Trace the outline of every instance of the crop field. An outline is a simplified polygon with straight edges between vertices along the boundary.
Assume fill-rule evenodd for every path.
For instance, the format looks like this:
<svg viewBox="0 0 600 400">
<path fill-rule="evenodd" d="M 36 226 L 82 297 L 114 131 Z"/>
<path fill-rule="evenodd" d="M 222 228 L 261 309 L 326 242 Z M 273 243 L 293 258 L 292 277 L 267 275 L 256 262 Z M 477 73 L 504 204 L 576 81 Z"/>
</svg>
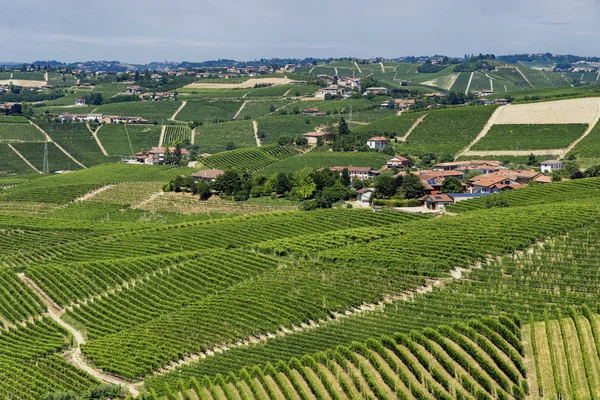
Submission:
<svg viewBox="0 0 600 400">
<path fill-rule="evenodd" d="M 49 75 L 49 79 L 48 84 L 55 86 L 73 86 L 76 82 L 76 78 L 71 75 L 62 75 L 58 73 L 53 72 L 49 72 L 48 75 Z"/>
<path fill-rule="evenodd" d="M 461 108 L 455 108 L 431 111 L 409 136 L 406 142 L 400 144 L 396 147 L 399 151 L 411 153 L 425 152 L 454 154 L 467 145 L 473 140 L 482 129 L 494 111 L 496 107 L 484 106 L 479 107 Z"/>
<path fill-rule="evenodd" d="M 13 72 L 13 79 L 16 80 L 28 80 L 41 81 L 45 81 L 45 77 L 43 72 Z"/>
<path fill-rule="evenodd" d="M 177 116 L 177 119 L 181 121 L 197 121 L 205 124 L 231 121 L 242 104 L 240 101 L 188 101 L 186 105 Z"/>
<path fill-rule="evenodd" d="M 401 137 L 405 135 L 416 122 L 420 118 L 426 113 L 421 112 L 414 113 L 405 113 L 399 116 L 395 116 L 383 119 L 367 125 L 355 128 L 353 131 L 357 133 L 374 136 Z"/>
<path fill-rule="evenodd" d="M 41 120 L 35 122 L 41 128 L 56 142 L 60 145 L 77 160 L 87 167 L 104 163 L 109 161 L 103 154 L 97 143 L 88 129 L 85 124 L 79 123 L 64 123 L 48 122 Z"/>
<path fill-rule="evenodd" d="M 379 153 L 343 153 L 335 152 L 331 153 L 325 152 L 310 152 L 308 153 L 288 158 L 271 165 L 260 171 L 260 173 L 269 176 L 278 172 L 294 172 L 306 168 L 314 169 L 338 166 L 370 167 L 376 169 L 381 168 L 386 162 L 389 156 Z"/>
<path fill-rule="evenodd" d="M 489 90 L 491 89 L 490 78 L 484 73 L 480 71 L 476 71 L 473 78 L 472 83 L 471 81 L 470 91 L 485 90 Z"/>
<path fill-rule="evenodd" d="M 255 172 L 268 166 L 276 162 L 295 155 L 300 152 L 292 148 L 274 145 L 260 147 L 241 149 L 223 152 L 203 159 L 202 163 L 211 168 L 226 170 L 232 168 L 245 169 L 251 172 Z"/>
<path fill-rule="evenodd" d="M 258 126 L 259 136 L 263 144 L 273 144 L 277 143 L 280 137 L 285 136 L 295 138 L 300 136 L 305 133 L 314 131 L 318 128 L 323 127 L 330 123 L 339 121 L 339 117 L 317 117 L 309 116 L 293 115 L 291 116 L 269 116 L 258 119 Z"/>
<path fill-rule="evenodd" d="M 115 156 L 130 156 L 140 151 L 149 150 L 153 147 L 158 147 L 161 130 L 161 126 L 151 125 L 139 125 L 105 124 L 99 130 L 97 135 L 103 145 L 109 154 Z"/>
<path fill-rule="evenodd" d="M 46 140 L 43 134 L 36 128 L 32 125 L 23 123 L 8 123 L 0 122 L 0 142 L 6 142 L 10 143 L 15 142 L 42 142 Z"/>
<path fill-rule="evenodd" d="M 48 143 L 48 161 L 50 172 L 61 170 L 77 170 L 82 168 L 78 165 L 61 151 L 54 143 Z M 13 146 L 39 170 L 43 171 L 44 151 L 44 143 L 13 143 Z"/>
<path fill-rule="evenodd" d="M 453 91 L 464 93 L 466 91 L 467 87 L 470 77 L 470 72 L 460 72 L 460 74 L 450 89 Z"/>
<path fill-rule="evenodd" d="M 312 69 L 312 71 L 309 75 L 315 76 L 323 74 L 331 76 L 335 76 L 335 69 L 336 68 L 328 66 L 320 65 L 310 69 Z"/>
<path fill-rule="evenodd" d="M 89 201 L 105 203 L 128 204 L 134 207 L 151 198 L 151 196 L 162 191 L 164 184 L 163 182 L 144 182 L 142 183 L 134 182 L 115 184 L 103 191 L 96 194 L 87 200 Z"/>
<path fill-rule="evenodd" d="M 495 123 L 498 124 L 570 124 L 585 123 L 591 125 L 595 123 L 600 107 L 600 97 L 586 98 L 550 101 L 538 103 L 524 104 L 518 104 L 503 108 Z"/>
<path fill-rule="evenodd" d="M 254 119 L 266 116 L 272 113 L 271 106 L 277 110 L 278 109 L 292 103 L 289 101 L 284 100 L 280 100 L 274 99 L 276 100 L 252 101 L 248 101 L 236 119 L 238 120 L 247 119 Z"/>
<path fill-rule="evenodd" d="M 226 145 L 233 143 L 236 148 L 256 147 L 256 143 L 252 121 L 243 120 L 241 121 L 235 121 L 216 124 L 204 125 L 200 126 L 195 129 L 195 145 L 199 146 L 201 152 L 211 154 L 228 150 Z"/>
<path fill-rule="evenodd" d="M 570 153 L 575 155 L 579 158 L 600 158 L 600 123 L 593 128 L 589 134 L 576 145 Z"/>
<path fill-rule="evenodd" d="M 18 174 L 29 174 L 36 172 L 28 166 L 13 150 L 9 148 L 7 144 L 0 143 L 0 177 L 4 178 L 3 177 L 7 175 Z"/>
<path fill-rule="evenodd" d="M 163 140 L 163 144 L 166 145 L 176 143 L 191 142 L 192 136 L 192 131 L 189 127 L 185 126 L 173 125 L 167 125 L 165 131 L 165 135 Z"/>
<path fill-rule="evenodd" d="M 0 123 L 19 124 L 29 124 L 28 120 L 24 117 L 20 116 L 14 116 L 0 115 Z"/>
<path fill-rule="evenodd" d="M 489 132 L 470 149 L 475 150 L 524 150 L 557 149 L 566 148 L 588 128 L 588 124 L 561 124 L 511 125 L 506 124 L 504 125 L 493 125 Z"/>
<path fill-rule="evenodd" d="M 172 116 L 182 103 L 178 101 L 137 101 L 135 102 L 119 103 L 107 104 L 97 107 L 93 112 L 109 115 L 140 116 L 152 123 L 161 123 L 162 120 L 166 120 Z M 122 92 L 123 89 L 121 89 L 118 93 Z"/>
<path fill-rule="evenodd" d="M 393 109 L 384 109 L 376 108 L 376 109 L 353 111 L 352 116 L 352 121 L 348 120 L 349 124 L 351 122 L 354 124 L 364 126 L 364 123 L 373 123 L 392 116 L 397 115 L 397 110 Z"/>
</svg>

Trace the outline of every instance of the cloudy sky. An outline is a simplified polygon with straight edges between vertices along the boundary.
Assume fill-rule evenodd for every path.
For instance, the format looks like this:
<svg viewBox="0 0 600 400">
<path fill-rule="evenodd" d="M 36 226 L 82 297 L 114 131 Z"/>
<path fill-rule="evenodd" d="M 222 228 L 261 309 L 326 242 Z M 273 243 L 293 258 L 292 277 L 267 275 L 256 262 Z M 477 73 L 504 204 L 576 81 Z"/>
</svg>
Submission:
<svg viewBox="0 0 600 400">
<path fill-rule="evenodd" d="M 390 57 L 439 54 L 461 56 L 467 53 L 487 53 L 504 54 L 538 52 L 600 56 L 600 0 L 453 0 L 406 1 L 396 0 L 121 0 L 80 1 L 62 0 L 51 2 L 44 0 L 0 0 L 0 11 L 3 21 L 0 25 L 0 61 L 26 61 L 55 59 L 68 62 L 91 60 L 119 60 L 134 63 L 162 60 L 177 61 L 198 61 L 220 58 L 244 60 L 277 57 Z"/>
</svg>

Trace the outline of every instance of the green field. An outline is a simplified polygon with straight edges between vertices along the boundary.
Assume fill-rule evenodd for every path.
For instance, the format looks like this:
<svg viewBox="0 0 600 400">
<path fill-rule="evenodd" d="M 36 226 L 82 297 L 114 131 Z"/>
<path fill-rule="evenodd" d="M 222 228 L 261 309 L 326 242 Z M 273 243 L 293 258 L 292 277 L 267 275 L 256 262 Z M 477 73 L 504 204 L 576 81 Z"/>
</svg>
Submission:
<svg viewBox="0 0 600 400">
<path fill-rule="evenodd" d="M 0 177 L 3 177 L 7 175 L 18 174 L 30 174 L 34 172 L 22 159 L 18 157 L 16 153 L 5 144 L 0 143 Z"/>
<path fill-rule="evenodd" d="M 102 114 L 111 115 L 136 116 L 143 117 L 151 123 L 161 123 L 162 120 L 166 120 L 170 118 L 182 103 L 178 101 L 142 101 L 138 102 L 132 102 L 108 104 L 100 106 L 94 109 L 94 113 L 98 113 Z"/>
<path fill-rule="evenodd" d="M 39 81 L 43 81 L 45 80 L 45 76 L 43 72 L 13 72 L 13 79 L 16 80 L 28 80 Z"/>
<path fill-rule="evenodd" d="M 233 168 L 255 172 L 286 158 L 299 154 L 297 150 L 291 148 L 275 145 L 268 146 L 233 150 L 213 155 L 202 160 L 202 163 L 211 168 L 219 169 L 223 170 Z"/>
<path fill-rule="evenodd" d="M 195 128 L 195 145 L 199 146 L 201 152 L 211 154 L 228 150 L 226 145 L 233 143 L 236 148 L 256 147 L 256 143 L 252 121 L 233 121 L 222 123 L 205 125 Z"/>
<path fill-rule="evenodd" d="M 396 146 L 398 151 L 412 153 L 429 152 L 438 154 L 441 153 L 447 153 L 453 155 L 469 144 L 483 128 L 496 107 L 484 106 L 479 107 L 453 108 L 433 111 L 429 112 L 425 118 L 408 137 L 406 142 Z"/>
<path fill-rule="evenodd" d="M 295 138 L 305 133 L 314 131 L 319 127 L 325 126 L 330 123 L 339 121 L 339 118 L 331 117 L 318 117 L 295 115 L 289 116 L 269 116 L 261 118 L 257 120 L 260 139 L 263 144 L 275 144 L 281 136 L 286 136 Z"/>
<path fill-rule="evenodd" d="M 49 134 L 52 139 L 60 145 L 77 160 L 87 167 L 113 161 L 105 157 L 91 133 L 87 128 L 85 124 L 79 123 L 65 123 L 49 122 L 42 120 L 35 121 L 45 132 Z"/>
<path fill-rule="evenodd" d="M 177 116 L 177 119 L 181 121 L 197 121 L 206 124 L 220 122 L 231 121 L 243 103 L 239 101 L 189 101 Z"/>
<path fill-rule="evenodd" d="M 600 124 L 597 124 L 586 137 L 579 142 L 573 149 L 569 154 L 575 155 L 579 159 L 596 159 L 600 158 Z"/>
<path fill-rule="evenodd" d="M 0 122 L 0 142 L 42 142 L 46 140 L 45 136 L 36 128 L 33 125 L 21 123 L 16 123 L 16 124 Z"/>
<path fill-rule="evenodd" d="M 570 124 L 566 125 L 554 124 L 546 124 L 542 125 L 494 125 L 486 135 L 472 147 L 472 150 L 522 150 L 557 149 L 565 148 L 582 134 L 587 128 L 588 124 Z"/>
<path fill-rule="evenodd" d="M 390 157 L 384 154 L 378 153 L 349 153 L 309 152 L 309 153 L 288 158 L 271 165 L 258 173 L 269 176 L 278 172 L 294 172 L 306 168 L 314 169 L 338 166 L 370 167 L 376 169 L 382 167 Z"/>
<path fill-rule="evenodd" d="M 150 150 L 153 147 L 158 147 L 161 130 L 161 126 L 149 125 L 136 125 L 108 124 L 102 126 L 97 133 L 99 139 L 105 148 L 109 155 L 118 156 L 131 156 L 137 152 Z"/>
<path fill-rule="evenodd" d="M 353 132 L 363 134 L 366 136 L 375 136 L 398 137 L 404 136 L 420 117 L 426 114 L 422 112 L 417 112 L 415 113 L 405 113 L 399 116 L 389 117 L 364 126 L 360 126 L 353 129 Z"/>
<path fill-rule="evenodd" d="M 78 165 L 52 143 L 48 143 L 48 163 L 50 172 L 62 170 L 77 170 L 82 168 Z M 40 171 L 43 171 L 44 153 L 44 143 L 13 143 L 13 146 L 26 158 Z"/>
<path fill-rule="evenodd" d="M 243 109 L 237 118 L 238 120 L 245 119 L 254 119 L 266 116 L 272 113 L 271 106 L 272 106 L 276 109 L 283 107 L 291 102 L 284 100 L 274 100 L 256 101 L 251 101 L 247 102 Z"/>
<path fill-rule="evenodd" d="M 167 125 L 165 128 L 165 135 L 163 140 L 163 144 L 167 145 L 168 144 L 188 142 L 191 142 L 192 137 L 193 133 L 189 127 L 185 126 L 181 126 Z"/>
</svg>

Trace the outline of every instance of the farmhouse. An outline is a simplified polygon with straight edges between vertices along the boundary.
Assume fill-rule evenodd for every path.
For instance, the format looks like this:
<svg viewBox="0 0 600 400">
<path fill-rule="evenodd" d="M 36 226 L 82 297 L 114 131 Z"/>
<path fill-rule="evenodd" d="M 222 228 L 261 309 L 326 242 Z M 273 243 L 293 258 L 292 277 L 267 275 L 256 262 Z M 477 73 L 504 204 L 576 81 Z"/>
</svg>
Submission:
<svg viewBox="0 0 600 400">
<path fill-rule="evenodd" d="M 474 94 L 480 97 L 489 96 L 495 94 L 495 91 L 491 90 L 483 90 L 479 91 L 475 91 Z"/>
<path fill-rule="evenodd" d="M 431 98 L 436 98 L 447 97 L 447 94 L 445 93 L 439 92 L 436 92 L 432 93 L 427 93 L 423 95 L 424 97 Z"/>
<path fill-rule="evenodd" d="M 519 183 L 507 177 L 498 175 L 487 175 L 477 176 L 469 180 L 471 187 L 470 191 L 473 193 L 496 193 L 502 191 L 524 188 L 528 185 Z"/>
<path fill-rule="evenodd" d="M 432 195 L 427 195 L 419 199 L 422 203 L 425 208 L 429 210 L 435 210 L 444 209 L 446 205 L 454 203 L 454 199 L 450 195 L 446 194 L 434 194 Z"/>
<path fill-rule="evenodd" d="M 551 173 L 554 171 L 560 170 L 565 167 L 564 166 L 564 162 L 557 160 L 547 160 L 540 163 L 542 173 Z"/>
<path fill-rule="evenodd" d="M 498 161 L 492 160 L 464 160 L 466 161 L 448 162 L 435 164 L 433 167 L 434 170 L 447 171 L 451 170 L 464 169 L 474 170 L 479 169 L 482 167 L 498 168 L 502 168 L 502 163 Z"/>
<path fill-rule="evenodd" d="M 387 161 L 387 167 L 389 168 L 393 168 L 395 167 L 401 169 L 409 166 L 409 160 L 406 158 L 402 156 L 394 156 L 394 157 L 388 160 Z"/>
<path fill-rule="evenodd" d="M 395 103 L 397 108 L 406 109 L 415 104 L 415 100 L 413 99 L 395 99 Z"/>
<path fill-rule="evenodd" d="M 133 124 L 145 123 L 149 122 L 145 119 L 141 117 L 123 116 L 105 116 L 101 119 L 103 123 L 112 124 L 117 124 L 121 123 L 126 124 Z"/>
<path fill-rule="evenodd" d="M 212 169 L 210 170 L 204 170 L 198 171 L 192 174 L 192 176 L 195 182 L 202 180 L 208 183 L 212 182 L 219 176 L 223 175 L 225 171 L 216 169 Z"/>
<path fill-rule="evenodd" d="M 327 134 L 328 133 L 322 132 L 309 132 L 302 135 L 307 138 L 308 142 L 308 144 L 317 144 L 319 140 L 320 139 L 324 139 Z"/>
<path fill-rule="evenodd" d="M 149 151 L 136 153 L 136 158 L 139 163 L 150 164 L 155 165 L 164 164 L 165 160 L 165 155 L 167 152 L 167 148 L 163 147 L 155 147 Z M 182 148 L 180 153 L 184 156 L 189 156 L 189 151 Z M 177 149 L 174 147 L 169 147 L 168 150 L 169 152 L 173 152 Z"/>
<path fill-rule="evenodd" d="M 384 87 L 370 87 L 365 90 L 366 95 L 367 94 L 383 95 L 387 95 L 388 93 L 388 89 Z"/>
<path fill-rule="evenodd" d="M 101 114 L 75 114 L 65 113 L 58 116 L 57 119 L 61 122 L 84 122 L 101 121 L 105 117 Z"/>
<path fill-rule="evenodd" d="M 343 170 L 347 168 L 349 175 L 350 179 L 357 178 L 361 180 L 370 179 L 375 177 L 381 174 L 380 172 L 369 167 L 353 167 L 339 166 L 335 166 L 330 168 L 331 171 L 339 173 L 341 175 Z"/>
<path fill-rule="evenodd" d="M 136 94 L 141 92 L 142 88 L 141 86 L 137 85 L 133 85 L 128 87 L 127 88 L 125 92 L 128 93 L 136 93 Z"/>
<path fill-rule="evenodd" d="M 384 149 L 387 143 L 387 139 L 385 137 L 379 136 L 381 137 L 373 137 L 367 140 L 367 144 L 369 148 L 374 149 Z"/>
<path fill-rule="evenodd" d="M 374 188 L 364 188 L 356 191 L 357 195 L 357 202 L 361 203 L 361 205 L 366 205 L 370 204 L 372 198 L 375 191 Z"/>
<path fill-rule="evenodd" d="M 75 101 L 75 105 L 80 106 L 85 106 L 87 104 L 85 99 L 76 99 Z"/>
</svg>

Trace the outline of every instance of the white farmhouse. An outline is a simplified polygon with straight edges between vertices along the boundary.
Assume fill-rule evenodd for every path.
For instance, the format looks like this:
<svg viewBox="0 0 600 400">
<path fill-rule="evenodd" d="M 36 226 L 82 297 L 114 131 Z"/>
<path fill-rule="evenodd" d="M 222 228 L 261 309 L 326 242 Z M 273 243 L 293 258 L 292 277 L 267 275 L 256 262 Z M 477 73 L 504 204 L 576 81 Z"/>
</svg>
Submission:
<svg viewBox="0 0 600 400">
<path fill-rule="evenodd" d="M 381 137 L 373 137 L 367 140 L 367 145 L 372 149 L 381 149 L 385 148 L 387 141 L 388 140 L 384 137 L 380 136 Z"/>
<path fill-rule="evenodd" d="M 557 160 L 548 160 L 541 162 L 541 172 L 544 173 L 551 173 L 554 171 L 561 170 L 564 166 L 564 162 Z"/>
</svg>

